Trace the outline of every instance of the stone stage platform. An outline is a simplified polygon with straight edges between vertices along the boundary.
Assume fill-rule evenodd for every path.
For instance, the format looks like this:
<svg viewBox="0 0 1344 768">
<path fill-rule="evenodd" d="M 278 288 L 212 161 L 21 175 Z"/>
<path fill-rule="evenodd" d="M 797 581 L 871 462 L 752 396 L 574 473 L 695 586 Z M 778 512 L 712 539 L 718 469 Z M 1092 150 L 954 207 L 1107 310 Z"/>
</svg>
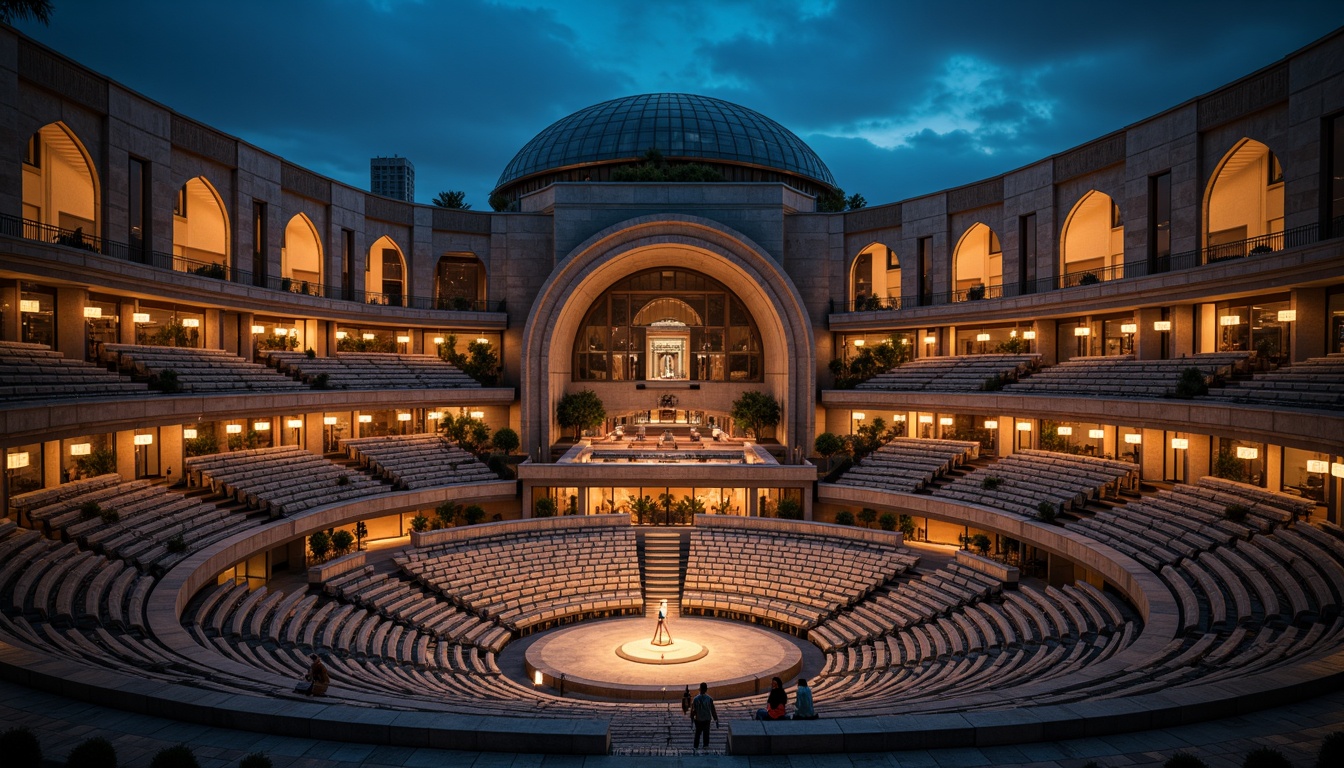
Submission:
<svg viewBox="0 0 1344 768">
<path fill-rule="evenodd" d="M 768 692 L 771 677 L 779 675 L 787 684 L 802 670 L 803 654 L 792 639 L 775 631 L 738 622 L 698 617 L 680 617 L 668 623 L 674 644 L 666 648 L 650 645 L 657 620 L 650 618 L 625 618 L 583 623 L 550 631 L 539 636 L 525 651 L 525 665 L 529 681 L 535 682 L 538 671 L 543 685 L 566 692 L 613 699 L 638 700 L 679 700 L 684 687 L 689 685 L 694 693 L 700 681 L 708 683 L 711 695 L 722 699 Z"/>
</svg>

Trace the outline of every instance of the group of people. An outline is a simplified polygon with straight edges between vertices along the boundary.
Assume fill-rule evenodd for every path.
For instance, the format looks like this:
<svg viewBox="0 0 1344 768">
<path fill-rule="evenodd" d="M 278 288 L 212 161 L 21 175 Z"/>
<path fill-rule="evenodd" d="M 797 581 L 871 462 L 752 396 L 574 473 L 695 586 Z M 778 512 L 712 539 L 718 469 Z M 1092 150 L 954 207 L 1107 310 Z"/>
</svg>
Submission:
<svg viewBox="0 0 1344 768">
<path fill-rule="evenodd" d="M 707 683 L 702 682 L 699 686 L 699 694 L 693 698 L 688 685 L 683 693 L 682 710 L 692 721 L 694 726 L 694 748 L 700 748 L 702 739 L 705 748 L 709 748 L 709 731 L 711 721 L 717 728 L 718 716 L 713 698 L 709 696 Z M 755 720 L 783 720 L 790 719 L 787 713 L 787 695 L 781 678 L 777 676 L 772 678 L 765 708 L 757 710 Z M 813 701 L 812 692 L 806 678 L 799 678 L 795 695 L 793 720 L 818 720 Z"/>
</svg>

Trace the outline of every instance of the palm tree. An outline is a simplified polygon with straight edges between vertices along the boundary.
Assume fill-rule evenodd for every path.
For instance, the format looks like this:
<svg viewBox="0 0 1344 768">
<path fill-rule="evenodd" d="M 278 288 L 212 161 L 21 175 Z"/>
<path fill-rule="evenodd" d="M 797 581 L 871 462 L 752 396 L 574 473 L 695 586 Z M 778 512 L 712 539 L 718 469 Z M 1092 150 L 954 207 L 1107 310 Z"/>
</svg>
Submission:
<svg viewBox="0 0 1344 768">
<path fill-rule="evenodd" d="M 706 510 L 706 505 L 699 499 L 691 496 L 687 496 L 680 502 L 685 518 L 685 522 L 693 522 L 695 514 L 705 514 Z"/>
<path fill-rule="evenodd" d="M 657 506 L 648 495 L 640 497 L 633 496 L 629 497 L 629 509 L 636 519 L 637 524 L 646 524 L 647 520 L 650 519 L 657 510 Z"/>
<path fill-rule="evenodd" d="M 666 491 L 658 495 L 658 501 L 665 514 L 665 524 L 671 525 L 671 512 L 676 502 L 675 496 L 669 492 Z"/>
</svg>

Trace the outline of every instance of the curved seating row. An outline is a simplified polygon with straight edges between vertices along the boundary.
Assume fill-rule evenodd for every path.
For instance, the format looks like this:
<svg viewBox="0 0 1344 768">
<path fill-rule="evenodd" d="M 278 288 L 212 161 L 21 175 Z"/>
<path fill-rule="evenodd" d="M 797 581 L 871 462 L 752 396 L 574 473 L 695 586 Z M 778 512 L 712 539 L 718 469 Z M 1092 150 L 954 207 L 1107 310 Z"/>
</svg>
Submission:
<svg viewBox="0 0 1344 768">
<path fill-rule="evenodd" d="M 1016 380 L 1039 366 L 1039 355 L 1004 354 L 979 354 L 969 355 L 919 358 L 900 365 L 859 384 L 856 388 L 893 391 L 933 391 L 972 392 L 986 389 L 987 380 Z"/>
<path fill-rule="evenodd" d="M 250 362 L 225 350 L 217 349 L 121 344 L 102 344 L 99 353 L 103 361 L 134 376 L 157 381 L 165 371 L 172 371 L 182 392 L 200 393 L 242 391 L 300 390 L 306 388 L 303 384 L 281 375 L 266 366 Z"/>
<path fill-rule="evenodd" d="M 147 386 L 83 361 L 67 358 L 47 345 L 0 341 L 0 403 L 82 397 L 113 396 L 120 397 L 147 394 Z"/>
<path fill-rule="evenodd" d="M 1183 371 L 1189 368 L 1198 369 L 1207 379 L 1247 370 L 1250 352 L 1218 352 L 1164 360 L 1135 360 L 1131 355 L 1078 357 L 1041 370 L 1005 387 L 1006 392 L 1031 394 L 1134 398 L 1165 398 L 1174 396 L 1176 385 Z"/>
<path fill-rule="evenodd" d="M 1035 450 L 1023 450 L 1004 457 L 988 466 L 979 468 L 934 491 L 936 495 L 988 506 L 1031 517 L 1037 517 L 1041 503 L 1048 502 L 1058 511 L 1080 508 L 1090 500 L 1108 494 L 1117 495 L 1121 487 L 1136 485 L 1138 477 L 1138 466 L 1127 462 Z"/>
<path fill-rule="evenodd" d="M 349 455 L 399 487 L 409 489 L 450 484 L 495 481 L 499 477 L 473 455 L 437 434 L 429 433 L 400 436 L 385 436 L 342 440 L 341 445 Z"/>
<path fill-rule="evenodd" d="M 390 489 L 369 475 L 342 467 L 297 446 L 279 446 L 270 448 L 251 449 L 189 458 L 185 461 L 187 481 L 194 486 L 206 486 L 257 509 L 267 509 L 274 515 L 292 515 L 309 508 L 386 492 Z"/>
<path fill-rule="evenodd" d="M 916 492 L 946 473 L 978 457 L 980 446 L 978 442 L 900 437 L 887 443 L 844 472 L 835 482 L 839 484 L 869 487 L 907 493 Z"/>
<path fill-rule="evenodd" d="M 1230 382 L 1224 387 L 1210 390 L 1208 397 L 1225 401 L 1258 405 L 1337 409 L 1344 408 L 1344 353 L 1335 353 L 1325 357 L 1313 358 L 1247 379 Z"/>
<path fill-rule="evenodd" d="M 341 352 L 327 357 L 308 358 L 305 353 L 274 351 L 267 353 L 269 364 L 305 383 L 313 383 L 320 375 L 327 375 L 326 387 L 341 389 L 384 389 L 407 388 L 432 389 L 473 388 L 482 386 L 456 367 L 434 355 Z"/>
</svg>

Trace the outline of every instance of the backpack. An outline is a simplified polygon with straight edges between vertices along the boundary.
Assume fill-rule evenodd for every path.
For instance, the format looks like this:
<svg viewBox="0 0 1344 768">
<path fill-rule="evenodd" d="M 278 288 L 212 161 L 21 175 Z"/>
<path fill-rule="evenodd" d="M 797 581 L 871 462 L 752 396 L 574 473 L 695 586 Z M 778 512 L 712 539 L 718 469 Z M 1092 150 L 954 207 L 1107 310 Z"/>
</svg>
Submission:
<svg viewBox="0 0 1344 768">
<path fill-rule="evenodd" d="M 691 710 L 694 719 L 701 722 L 710 721 L 713 717 L 713 702 L 712 698 L 705 694 L 699 694 L 692 702 Z"/>
</svg>

